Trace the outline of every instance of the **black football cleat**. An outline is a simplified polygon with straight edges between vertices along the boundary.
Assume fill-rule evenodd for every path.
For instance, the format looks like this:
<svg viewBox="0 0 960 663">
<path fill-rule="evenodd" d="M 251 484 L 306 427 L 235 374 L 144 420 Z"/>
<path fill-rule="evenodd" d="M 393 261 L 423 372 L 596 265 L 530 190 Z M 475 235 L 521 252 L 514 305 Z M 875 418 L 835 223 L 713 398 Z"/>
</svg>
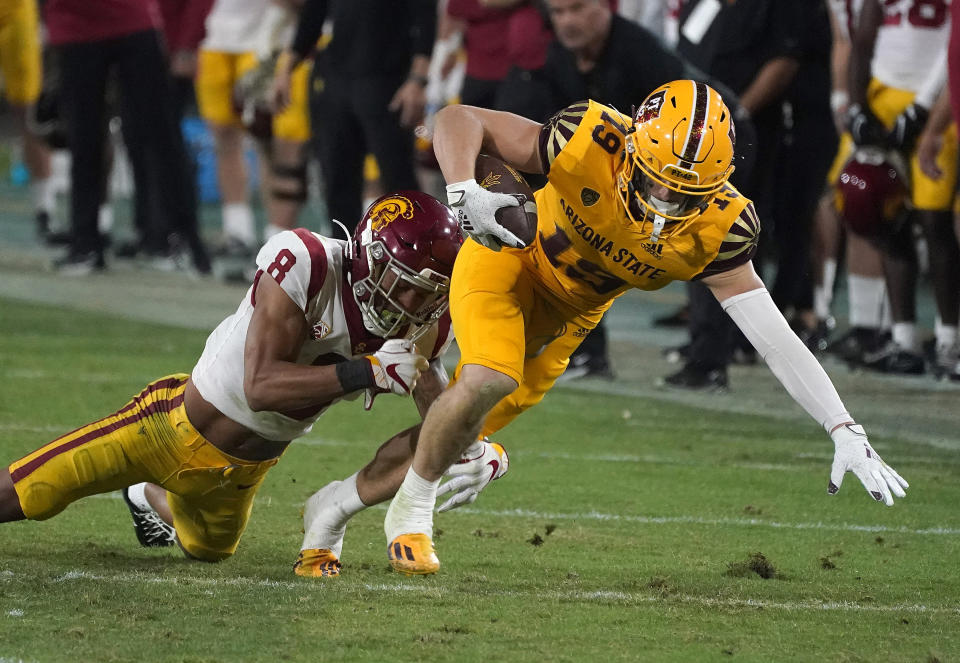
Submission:
<svg viewBox="0 0 960 663">
<path fill-rule="evenodd" d="M 728 388 L 727 374 L 725 368 L 704 369 L 692 364 L 687 364 L 679 371 L 658 380 L 658 385 L 667 387 L 692 391 L 717 392 L 725 392 Z"/>
<path fill-rule="evenodd" d="M 144 547 L 169 547 L 176 544 L 176 532 L 173 526 L 165 522 L 155 510 L 141 508 L 133 503 L 128 494 L 129 486 L 121 491 L 124 500 L 132 516 L 135 532 L 140 545 Z"/>
</svg>

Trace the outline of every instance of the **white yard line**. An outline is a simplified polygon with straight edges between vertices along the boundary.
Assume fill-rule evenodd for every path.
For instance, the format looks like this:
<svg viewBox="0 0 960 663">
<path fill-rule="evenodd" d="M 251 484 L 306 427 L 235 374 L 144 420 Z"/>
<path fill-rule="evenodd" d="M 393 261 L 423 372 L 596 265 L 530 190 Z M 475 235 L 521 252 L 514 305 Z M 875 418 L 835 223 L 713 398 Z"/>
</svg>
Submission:
<svg viewBox="0 0 960 663">
<path fill-rule="evenodd" d="M 663 465 L 704 466 L 748 469 L 766 471 L 796 471 L 798 467 L 793 465 L 757 462 L 753 463 L 719 462 L 710 458 L 700 461 L 648 454 L 641 455 L 621 454 L 578 454 L 562 452 L 540 452 L 510 451 L 510 457 L 534 457 L 546 459 L 569 460 L 580 463 L 593 462 L 606 462 Z"/>
<path fill-rule="evenodd" d="M 579 520 L 605 522 L 622 522 L 649 525 L 673 525 L 678 524 L 729 527 L 757 527 L 784 530 L 813 530 L 899 534 L 933 536 L 960 536 L 960 528 L 939 525 L 925 528 L 913 528 L 882 525 L 871 525 L 850 523 L 800 522 L 787 522 L 749 518 L 708 518 L 690 515 L 660 516 L 627 515 L 596 512 L 569 513 L 559 512 L 543 512 L 525 509 L 495 510 L 472 507 L 459 507 L 454 513 L 495 517 L 526 518 L 545 520 Z M 118 500 L 122 499 L 118 491 L 91 496 L 86 499 L 99 499 Z M 386 511 L 386 503 L 368 508 L 382 511 Z M 302 503 L 288 503 L 287 508 L 302 508 Z"/>
<path fill-rule="evenodd" d="M 947 536 L 960 535 L 960 528 L 941 526 L 926 528 L 913 528 L 878 525 L 863 525 L 847 523 L 838 524 L 819 522 L 814 523 L 769 521 L 756 518 L 708 518 L 687 515 L 673 516 L 643 516 L 599 513 L 600 512 L 572 513 L 542 512 L 523 509 L 501 510 L 488 510 L 469 507 L 460 507 L 457 512 L 489 516 L 534 518 L 548 520 L 589 520 L 615 522 L 625 522 L 656 525 L 690 524 L 713 526 L 762 527 L 777 529 L 839 531 Z"/>
<path fill-rule="evenodd" d="M 484 592 L 488 596 L 547 599 L 559 601 L 614 602 L 633 604 L 664 604 L 679 603 L 709 607 L 774 609 L 794 612 L 807 611 L 890 613 L 960 614 L 960 606 L 930 606 L 923 604 L 865 604 L 853 602 L 822 601 L 814 599 L 795 601 L 782 601 L 748 598 L 720 598 L 681 594 L 660 597 L 638 592 L 608 591 L 513 591 Z M 55 578 L 52 582 L 71 582 L 82 581 L 100 584 L 105 582 L 123 584 L 133 583 L 220 587 L 226 586 L 253 587 L 286 591 L 327 591 L 334 580 L 310 581 L 281 581 L 241 577 L 222 579 L 163 576 L 139 572 L 101 575 L 75 569 Z M 438 585 L 415 584 L 405 580 L 394 583 L 366 583 L 361 586 L 366 591 L 386 593 L 407 592 L 442 595 L 452 590 Z M 12 579 L 15 575 L 5 571 L 3 578 Z"/>
</svg>

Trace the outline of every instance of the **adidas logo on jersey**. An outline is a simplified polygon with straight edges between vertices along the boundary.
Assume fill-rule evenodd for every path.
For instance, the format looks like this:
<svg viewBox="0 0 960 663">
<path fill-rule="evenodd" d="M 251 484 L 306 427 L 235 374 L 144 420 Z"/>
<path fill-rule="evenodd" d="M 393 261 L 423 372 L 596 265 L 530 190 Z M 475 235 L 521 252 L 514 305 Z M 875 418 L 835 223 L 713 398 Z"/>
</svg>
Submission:
<svg viewBox="0 0 960 663">
<path fill-rule="evenodd" d="M 642 248 L 655 258 L 660 259 L 662 256 L 663 244 L 659 243 L 648 242 L 641 244 Z"/>
</svg>

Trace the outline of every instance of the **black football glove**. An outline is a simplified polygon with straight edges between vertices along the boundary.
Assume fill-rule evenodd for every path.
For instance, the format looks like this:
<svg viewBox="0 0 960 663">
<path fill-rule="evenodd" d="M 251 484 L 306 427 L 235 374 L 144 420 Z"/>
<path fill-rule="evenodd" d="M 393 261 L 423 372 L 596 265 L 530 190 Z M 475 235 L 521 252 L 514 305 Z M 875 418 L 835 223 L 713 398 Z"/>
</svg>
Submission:
<svg viewBox="0 0 960 663">
<path fill-rule="evenodd" d="M 911 153 L 919 136 L 922 132 L 929 116 L 929 111 L 925 108 L 916 104 L 911 104 L 897 117 L 887 139 L 891 148 L 899 150 L 906 154 Z"/>
<path fill-rule="evenodd" d="M 853 103 L 848 110 L 847 121 L 848 127 L 854 142 L 858 146 L 871 145 L 881 147 L 886 147 L 887 141 L 887 130 L 868 107 Z"/>
</svg>

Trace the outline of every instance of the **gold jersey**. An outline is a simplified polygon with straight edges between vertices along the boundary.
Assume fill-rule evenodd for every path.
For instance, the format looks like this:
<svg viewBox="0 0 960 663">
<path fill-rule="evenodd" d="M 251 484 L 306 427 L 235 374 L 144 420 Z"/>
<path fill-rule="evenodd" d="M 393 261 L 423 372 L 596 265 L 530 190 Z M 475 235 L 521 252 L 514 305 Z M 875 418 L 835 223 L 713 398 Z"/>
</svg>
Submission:
<svg viewBox="0 0 960 663">
<path fill-rule="evenodd" d="M 611 300 L 629 289 L 656 290 L 675 280 L 690 280 L 725 271 L 748 262 L 756 251 L 760 227 L 752 203 L 728 183 L 711 201 L 703 212 L 671 234 L 666 234 L 656 242 L 651 241 L 649 223 L 642 227 L 630 221 L 617 194 L 617 171 L 623 159 L 623 142 L 630 119 L 607 106 L 591 101 L 570 105 L 544 124 L 540 136 L 540 157 L 549 182 L 535 194 L 538 216 L 538 237 L 534 245 L 522 252 L 538 281 L 561 300 L 584 312 L 604 308 Z"/>
</svg>

